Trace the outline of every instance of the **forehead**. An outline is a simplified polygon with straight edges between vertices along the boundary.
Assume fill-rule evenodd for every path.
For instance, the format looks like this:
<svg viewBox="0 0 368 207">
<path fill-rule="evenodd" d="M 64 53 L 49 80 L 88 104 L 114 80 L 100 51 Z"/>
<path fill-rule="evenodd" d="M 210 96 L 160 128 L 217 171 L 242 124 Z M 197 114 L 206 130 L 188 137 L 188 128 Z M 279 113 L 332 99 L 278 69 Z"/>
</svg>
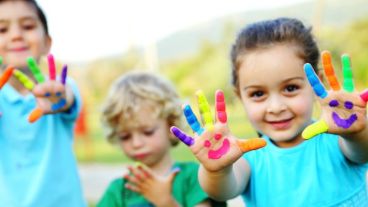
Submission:
<svg viewBox="0 0 368 207">
<path fill-rule="evenodd" d="M 279 45 L 275 45 L 268 48 L 252 51 L 244 56 L 242 60 L 241 64 L 239 68 L 239 81 L 240 85 L 256 84 L 263 83 L 274 83 L 292 78 L 299 77 L 305 77 L 303 67 L 304 61 L 301 57 L 298 52 L 299 48 L 290 44 L 281 44 Z"/>
<path fill-rule="evenodd" d="M 37 18 L 36 10 L 35 9 L 31 4 L 24 1 L 7 1 L 0 3 L 0 20 L 3 20 L 17 18 L 15 19 L 22 18 Z"/>
<path fill-rule="evenodd" d="M 127 130 L 145 128 L 151 127 L 155 125 L 158 122 L 162 120 L 159 116 L 159 112 L 156 107 L 150 106 L 144 106 L 142 107 L 138 107 L 137 110 L 132 111 L 127 113 L 123 118 L 121 121 L 120 126 L 122 130 Z"/>
</svg>

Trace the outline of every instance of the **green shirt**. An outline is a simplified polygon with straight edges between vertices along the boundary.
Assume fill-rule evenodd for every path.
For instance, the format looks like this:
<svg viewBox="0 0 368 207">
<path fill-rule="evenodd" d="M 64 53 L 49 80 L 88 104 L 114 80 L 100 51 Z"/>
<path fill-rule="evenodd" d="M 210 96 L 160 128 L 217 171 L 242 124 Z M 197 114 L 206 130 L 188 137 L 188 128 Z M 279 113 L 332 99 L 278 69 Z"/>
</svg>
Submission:
<svg viewBox="0 0 368 207">
<path fill-rule="evenodd" d="M 192 207 L 208 199 L 208 195 L 202 190 L 199 184 L 197 176 L 198 170 L 198 163 L 187 162 L 185 163 L 175 163 L 173 167 L 177 167 L 180 168 L 180 172 L 176 176 L 173 182 L 173 195 L 175 199 L 181 206 L 186 207 Z M 98 204 L 97 203 L 97 207 L 150 207 L 154 206 L 141 195 L 132 191 L 127 189 L 124 187 L 126 180 L 121 178 L 115 180 L 111 183 Z M 212 202 L 214 206 L 226 206 L 226 202 Z"/>
</svg>

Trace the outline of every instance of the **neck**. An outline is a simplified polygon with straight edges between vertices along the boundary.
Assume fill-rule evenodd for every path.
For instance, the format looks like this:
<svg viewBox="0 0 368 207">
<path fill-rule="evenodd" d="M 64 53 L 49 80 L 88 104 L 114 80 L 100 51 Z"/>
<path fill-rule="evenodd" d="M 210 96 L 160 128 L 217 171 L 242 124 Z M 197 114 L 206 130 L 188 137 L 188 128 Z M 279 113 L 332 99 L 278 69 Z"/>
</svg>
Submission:
<svg viewBox="0 0 368 207">
<path fill-rule="evenodd" d="M 169 153 L 169 151 L 160 161 L 151 166 L 149 166 L 153 171 L 161 175 L 165 175 L 169 173 L 171 169 L 174 162 L 171 157 Z"/>
</svg>

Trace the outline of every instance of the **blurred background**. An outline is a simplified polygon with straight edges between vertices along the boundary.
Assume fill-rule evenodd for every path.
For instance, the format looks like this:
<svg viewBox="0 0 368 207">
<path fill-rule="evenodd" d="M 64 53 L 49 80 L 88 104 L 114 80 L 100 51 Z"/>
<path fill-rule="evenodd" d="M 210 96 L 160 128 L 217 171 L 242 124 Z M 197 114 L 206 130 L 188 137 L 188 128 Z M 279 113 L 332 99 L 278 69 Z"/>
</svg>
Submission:
<svg viewBox="0 0 368 207">
<path fill-rule="evenodd" d="M 67 63 L 72 77 L 77 80 L 84 100 L 83 110 L 76 127 L 75 150 L 78 160 L 86 197 L 92 207 L 112 179 L 123 174 L 127 160 L 118 148 L 106 142 L 100 120 L 100 109 L 111 83 L 120 75 L 130 70 L 150 70 L 161 74 L 174 82 L 184 102 L 195 103 L 193 93 L 200 88 L 205 92 L 210 102 L 213 102 L 214 91 L 219 88 L 224 90 L 228 107 L 230 128 L 240 137 L 248 138 L 256 135 L 249 125 L 239 100 L 234 96 L 230 83 L 229 49 L 238 31 L 248 23 L 255 21 L 283 16 L 300 18 L 307 25 L 312 26 L 321 50 L 330 50 L 333 56 L 333 61 L 336 69 L 340 68 L 340 55 L 345 52 L 351 55 L 357 89 L 361 90 L 367 87 L 368 73 L 368 4 L 366 0 L 276 0 L 252 0 L 200 1 L 189 0 L 183 1 L 171 0 L 142 1 L 110 0 L 99 1 L 73 0 L 53 1 L 37 0 L 45 11 L 49 21 L 50 31 L 53 41 L 52 52 L 60 64 Z M 195 160 L 186 147 L 180 145 L 173 150 L 174 157 L 178 160 Z M 230 206 L 241 206 L 237 201 Z M 338 77 L 341 77 L 338 69 Z"/>
</svg>

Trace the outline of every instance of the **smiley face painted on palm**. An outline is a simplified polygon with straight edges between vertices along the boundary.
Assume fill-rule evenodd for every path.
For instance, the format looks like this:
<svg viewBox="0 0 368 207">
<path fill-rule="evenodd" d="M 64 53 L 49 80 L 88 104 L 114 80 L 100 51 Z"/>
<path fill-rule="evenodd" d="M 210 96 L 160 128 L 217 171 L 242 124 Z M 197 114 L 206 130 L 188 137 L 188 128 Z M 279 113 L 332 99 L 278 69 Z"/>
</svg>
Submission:
<svg viewBox="0 0 368 207">
<path fill-rule="evenodd" d="M 210 149 L 212 145 L 210 141 L 209 140 L 205 140 L 204 145 L 207 148 L 209 148 L 208 154 L 208 158 L 213 159 L 218 159 L 220 158 L 228 152 L 230 148 L 230 144 L 229 140 L 225 137 L 222 142 L 221 146 L 215 150 L 214 149 Z M 224 137 L 220 134 L 218 133 L 214 135 L 214 139 L 217 141 L 219 141 Z"/>
<path fill-rule="evenodd" d="M 357 119 L 357 115 L 354 113 L 352 114 L 347 118 L 346 119 L 342 118 L 341 117 L 338 113 L 334 112 L 332 112 L 332 118 L 337 126 L 342 128 L 347 129 L 349 128 L 354 124 Z M 353 103 L 349 101 L 345 101 L 344 104 L 344 108 L 351 110 L 353 109 L 354 105 Z M 340 103 L 336 100 L 332 100 L 329 102 L 329 106 L 332 107 L 338 107 Z"/>
</svg>

